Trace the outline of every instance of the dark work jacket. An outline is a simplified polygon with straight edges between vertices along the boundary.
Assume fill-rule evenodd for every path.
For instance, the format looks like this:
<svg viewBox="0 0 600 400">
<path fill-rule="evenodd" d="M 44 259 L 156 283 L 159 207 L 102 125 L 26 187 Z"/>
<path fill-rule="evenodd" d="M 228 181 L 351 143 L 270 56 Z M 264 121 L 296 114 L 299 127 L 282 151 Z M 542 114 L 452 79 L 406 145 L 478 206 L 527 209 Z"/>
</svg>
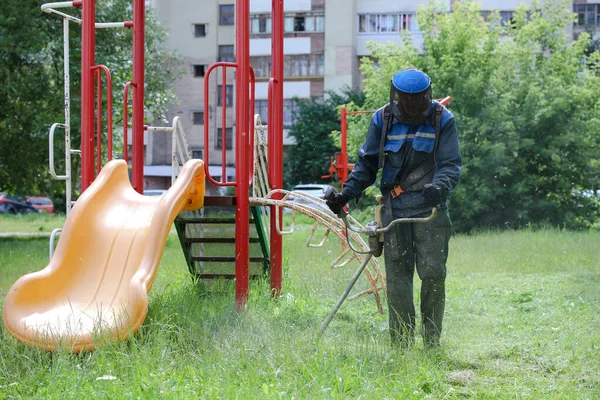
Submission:
<svg viewBox="0 0 600 400">
<path fill-rule="evenodd" d="M 413 150 L 423 154 L 433 152 L 436 140 L 433 116 L 426 123 L 416 126 L 400 123 L 394 118 L 391 130 L 387 136 L 384 149 L 385 157 L 380 188 L 384 197 L 398 183 L 397 178 L 402 166 L 408 147 L 412 146 Z M 440 126 L 440 131 L 435 152 L 435 159 L 436 167 L 433 173 L 432 182 L 439 185 L 443 190 L 443 199 L 447 198 L 457 183 L 461 168 L 461 158 L 454 116 L 450 111 L 444 108 Z M 358 154 L 358 160 L 350 176 L 344 185 L 344 191 L 352 198 L 358 198 L 364 190 L 375 182 L 377 174 L 381 134 L 383 126 L 383 106 L 372 117 L 365 141 L 360 148 Z M 427 205 L 420 190 L 413 192 L 407 191 L 391 201 L 394 218 L 410 217 L 430 211 L 431 207 Z M 443 200 L 439 208 L 447 208 L 446 204 Z M 404 165 L 410 170 L 414 169 L 415 165 Z M 435 112 L 433 103 L 430 112 Z M 423 157 L 414 157 L 418 159 Z"/>
</svg>

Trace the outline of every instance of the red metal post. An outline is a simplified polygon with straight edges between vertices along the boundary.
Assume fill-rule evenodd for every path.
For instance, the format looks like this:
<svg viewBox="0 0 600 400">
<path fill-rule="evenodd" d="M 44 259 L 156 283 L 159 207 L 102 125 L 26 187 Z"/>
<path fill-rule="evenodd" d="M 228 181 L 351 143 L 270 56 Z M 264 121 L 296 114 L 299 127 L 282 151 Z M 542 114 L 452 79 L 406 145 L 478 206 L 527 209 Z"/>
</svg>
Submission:
<svg viewBox="0 0 600 400">
<path fill-rule="evenodd" d="M 222 124 L 221 139 L 222 144 L 221 151 L 221 161 L 222 167 L 221 182 L 227 182 L 226 167 L 226 143 L 227 111 L 227 95 L 226 91 L 227 81 L 227 67 L 223 65 L 222 70 L 222 84 L 221 97 L 222 109 L 222 117 L 221 126 Z M 205 78 L 205 85 L 208 86 L 207 80 Z M 207 147 L 208 143 L 204 146 Z"/>
<path fill-rule="evenodd" d="M 271 189 L 283 189 L 283 87 L 284 77 L 283 73 L 284 63 L 283 47 L 284 43 L 284 0 L 272 0 L 272 59 L 273 97 L 269 100 L 273 103 L 268 117 L 269 147 L 269 169 L 271 173 Z M 282 225 L 282 213 L 278 213 L 280 218 L 278 220 L 273 207 L 270 214 L 271 222 L 270 253 L 271 285 L 272 295 L 278 295 L 282 289 L 282 251 L 283 237 L 277 233 L 276 227 Z M 276 195 L 275 199 L 280 199 L 281 195 Z"/>
<path fill-rule="evenodd" d="M 133 43 L 133 84 L 134 88 L 133 93 L 132 130 L 132 185 L 136 191 L 143 194 L 144 141 L 144 80 L 145 36 L 144 32 L 145 26 L 145 0 L 134 0 Z"/>
<path fill-rule="evenodd" d="M 82 26 L 81 87 L 81 190 L 83 191 L 87 189 L 94 179 L 94 96 L 95 92 L 94 81 L 94 72 L 91 70 L 95 63 L 95 0 L 86 0 L 82 5 Z"/>
<path fill-rule="evenodd" d="M 341 164 L 342 169 L 340 170 L 341 174 L 340 179 L 343 187 L 344 182 L 348 177 L 348 166 L 347 143 L 347 111 L 345 107 L 341 107 L 341 156 L 342 166 Z"/>
<path fill-rule="evenodd" d="M 209 92 L 209 88 L 210 76 L 215 68 L 221 67 L 225 70 L 227 67 L 235 68 L 238 66 L 234 63 L 226 62 L 218 62 L 213 64 L 206 70 L 204 80 L 205 81 L 204 88 L 204 97 L 205 101 L 204 106 L 204 162 L 206 179 L 214 185 L 219 187 L 234 186 L 236 185 L 235 180 L 231 182 L 227 182 L 224 176 L 219 183 L 211 176 L 209 168 L 210 162 L 210 146 L 208 146 L 209 141 L 210 113 Z M 222 124 L 226 124 L 226 122 L 222 122 Z"/>
<path fill-rule="evenodd" d="M 250 66 L 249 49 L 249 0 L 236 0 L 236 58 L 237 64 L 236 85 L 236 196 L 236 305 L 238 310 L 242 310 L 247 302 L 249 287 L 249 189 L 248 176 L 249 128 L 250 123 L 248 102 L 249 98 L 249 70 Z"/>
<path fill-rule="evenodd" d="M 96 87 L 97 93 L 96 116 L 96 176 L 99 175 L 100 171 L 102 167 L 102 78 L 100 70 L 96 68 L 92 68 L 96 71 Z"/>
</svg>

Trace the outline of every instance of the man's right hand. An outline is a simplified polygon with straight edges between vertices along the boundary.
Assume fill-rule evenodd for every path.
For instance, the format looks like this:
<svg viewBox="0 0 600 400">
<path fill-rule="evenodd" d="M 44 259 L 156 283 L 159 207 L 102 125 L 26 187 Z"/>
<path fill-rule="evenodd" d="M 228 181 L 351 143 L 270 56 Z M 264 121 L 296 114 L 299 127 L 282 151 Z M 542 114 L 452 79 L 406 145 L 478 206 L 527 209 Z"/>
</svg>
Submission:
<svg viewBox="0 0 600 400">
<path fill-rule="evenodd" d="M 325 195 L 326 203 L 327 205 L 333 213 L 339 216 L 344 207 L 348 202 L 350 200 L 350 196 L 348 194 L 336 192 L 334 190 L 328 189 Z"/>
</svg>

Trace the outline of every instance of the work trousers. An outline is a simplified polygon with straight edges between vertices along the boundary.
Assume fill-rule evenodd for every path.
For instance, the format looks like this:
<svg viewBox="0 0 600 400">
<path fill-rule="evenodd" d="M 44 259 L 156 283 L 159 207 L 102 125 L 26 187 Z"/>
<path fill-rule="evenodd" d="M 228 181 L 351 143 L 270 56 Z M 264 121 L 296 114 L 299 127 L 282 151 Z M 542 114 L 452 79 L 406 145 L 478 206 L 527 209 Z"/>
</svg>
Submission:
<svg viewBox="0 0 600 400">
<path fill-rule="evenodd" d="M 424 342 L 426 346 L 433 347 L 439 346 L 445 303 L 445 291 L 446 263 L 448 255 L 448 245 L 451 233 L 451 223 L 447 210 L 443 208 L 432 221 L 396 224 L 384 237 L 384 251 L 387 285 L 387 298 L 389 313 L 389 325 L 392 342 L 396 344 L 409 344 L 413 341 L 416 317 L 413 299 L 413 280 L 415 268 L 422 282 L 420 297 L 420 303 Z M 390 221 L 389 213 L 384 212 L 384 222 L 386 226 Z"/>
</svg>

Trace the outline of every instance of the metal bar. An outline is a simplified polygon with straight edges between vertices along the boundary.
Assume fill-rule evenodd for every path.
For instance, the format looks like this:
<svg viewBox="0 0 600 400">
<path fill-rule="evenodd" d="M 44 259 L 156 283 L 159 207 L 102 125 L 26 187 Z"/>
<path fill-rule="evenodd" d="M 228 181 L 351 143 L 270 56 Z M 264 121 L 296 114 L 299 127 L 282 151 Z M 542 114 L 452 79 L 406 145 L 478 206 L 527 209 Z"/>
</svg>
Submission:
<svg viewBox="0 0 600 400">
<path fill-rule="evenodd" d="M 348 177 L 348 168 L 347 145 L 347 112 L 345 107 L 342 107 L 341 112 L 341 159 L 342 163 L 338 167 L 341 174 L 340 179 L 342 189 L 344 184 Z"/>
<path fill-rule="evenodd" d="M 204 158 L 205 176 L 208 181 L 217 186 L 235 186 L 237 182 L 217 182 L 211 175 L 209 169 L 210 150 L 209 141 L 209 115 L 210 111 L 209 94 L 209 77 L 213 70 L 218 67 L 237 67 L 237 63 L 222 62 L 218 62 L 213 64 L 206 70 L 204 80 L 204 97 L 205 101 L 204 106 Z"/>
<path fill-rule="evenodd" d="M 68 8 L 77 7 L 81 6 L 81 1 L 70 1 L 66 2 L 59 2 L 47 3 L 40 6 L 41 10 L 46 13 L 58 15 L 66 19 L 74 22 L 78 24 L 82 24 L 82 20 L 73 16 L 67 14 L 56 10 L 58 8 Z"/>
<path fill-rule="evenodd" d="M 62 232 L 62 228 L 55 228 L 51 233 L 51 234 L 49 242 L 49 259 L 51 262 L 54 252 L 55 244 L 55 240 L 56 236 Z"/>
<path fill-rule="evenodd" d="M 112 88 L 112 79 L 110 71 L 107 66 L 103 65 L 96 65 L 91 68 L 97 71 L 98 86 L 98 90 L 101 91 L 101 76 L 100 71 L 104 72 L 106 78 L 107 94 L 107 161 L 112 161 L 112 149 L 113 133 L 112 124 L 113 120 L 112 99 L 113 95 Z M 98 140 L 100 141 L 102 136 L 100 130 L 99 131 Z M 100 107 L 99 118 L 101 120 L 101 109 Z M 101 101 L 101 97 L 99 94 L 99 98 Z M 101 128 L 101 124 L 99 124 L 100 129 Z"/>
<path fill-rule="evenodd" d="M 97 93 L 96 126 L 96 148 L 97 146 L 96 155 L 96 176 L 99 174 L 102 167 L 102 126 L 102 95 L 101 74 L 99 69 L 92 67 L 92 70 L 95 70 L 96 84 Z"/>
<path fill-rule="evenodd" d="M 134 0 L 133 54 L 133 81 L 135 84 L 133 98 L 132 133 L 132 185 L 139 194 L 143 193 L 144 139 L 144 82 L 145 78 L 144 74 L 145 46 L 144 38 L 145 34 L 145 0 Z"/>
<path fill-rule="evenodd" d="M 249 289 L 249 186 L 247 177 L 249 142 L 249 127 L 250 120 L 248 113 L 249 88 L 248 87 L 250 60 L 249 53 L 249 0 L 236 0 L 236 59 L 238 67 L 236 77 L 236 97 L 237 101 L 236 114 L 236 235 L 236 261 L 235 266 L 236 282 L 235 289 L 236 307 L 238 311 L 243 309 L 247 301 Z"/>
<path fill-rule="evenodd" d="M 365 258 L 363 262 L 357 270 L 347 286 L 344 292 L 340 297 L 326 318 L 321 325 L 319 335 L 322 335 L 327 328 L 329 324 L 345 300 L 349 293 L 352 288 L 353 287 L 372 257 L 372 254 L 368 254 Z"/>
<path fill-rule="evenodd" d="M 64 2 L 56 2 L 46 3 L 42 5 L 41 6 L 41 10 L 47 13 L 51 13 L 51 9 L 62 8 L 71 8 L 75 7 L 73 3 L 75 2 L 71 1 L 66 1 Z"/>
<path fill-rule="evenodd" d="M 269 163 L 269 168 L 272 172 L 270 183 L 271 189 L 283 189 L 283 88 L 284 76 L 283 72 L 284 64 L 284 57 L 283 53 L 284 41 L 284 0 L 272 0 L 272 40 L 271 47 L 273 86 L 272 96 L 269 102 L 274 102 L 268 117 L 269 147 L 270 152 Z M 282 217 L 279 213 L 271 212 L 271 239 L 270 243 L 271 289 L 273 295 L 278 295 L 282 288 L 282 249 L 283 239 L 278 232 L 278 228 L 282 223 Z"/>
<path fill-rule="evenodd" d="M 54 137 L 55 131 L 57 127 L 65 128 L 66 130 L 67 124 L 55 123 L 51 126 L 49 133 L 49 163 L 50 173 L 53 178 L 59 180 L 68 180 L 68 174 L 62 175 L 57 175 L 55 170 L 54 161 Z"/>
<path fill-rule="evenodd" d="M 100 23 L 96 23 L 95 25 L 96 29 L 119 28 L 125 28 L 125 27 L 129 28 L 133 26 L 133 23 L 130 21 L 124 21 L 122 22 L 118 22 Z"/>
<path fill-rule="evenodd" d="M 91 67 L 95 64 L 95 0 L 86 0 L 82 7 L 82 16 L 81 73 L 81 162 L 81 186 L 82 192 L 86 190 L 94 179 L 94 74 Z"/>
<path fill-rule="evenodd" d="M 250 132 L 250 147 L 249 172 L 249 184 L 251 186 L 254 175 L 254 164 L 255 160 L 254 156 L 255 142 L 255 124 L 250 122 L 249 126 Z M 254 123 L 255 110 L 255 76 L 253 68 L 250 66 L 249 72 L 250 76 L 250 107 L 249 116 Z"/>
<path fill-rule="evenodd" d="M 65 127 L 65 175 L 67 178 L 65 183 L 66 185 L 66 215 L 68 216 L 72 206 L 72 188 L 71 165 L 71 143 L 70 106 L 70 54 L 69 31 L 69 19 L 65 18 L 63 21 L 63 64 L 64 86 L 64 105 Z"/>
<path fill-rule="evenodd" d="M 222 169 L 221 182 L 227 182 L 226 169 L 226 138 L 227 118 L 226 120 L 227 112 L 226 92 L 227 80 L 227 67 L 223 66 L 222 69 L 222 88 L 221 92 L 222 112 L 221 127 L 222 125 L 221 140 L 221 159 Z"/>
<path fill-rule="evenodd" d="M 128 162 L 128 133 L 129 129 L 128 124 L 128 97 L 129 87 L 131 86 L 136 87 L 130 80 L 124 85 L 124 111 L 123 115 L 124 129 L 124 140 L 123 157 L 126 162 Z"/>
</svg>

